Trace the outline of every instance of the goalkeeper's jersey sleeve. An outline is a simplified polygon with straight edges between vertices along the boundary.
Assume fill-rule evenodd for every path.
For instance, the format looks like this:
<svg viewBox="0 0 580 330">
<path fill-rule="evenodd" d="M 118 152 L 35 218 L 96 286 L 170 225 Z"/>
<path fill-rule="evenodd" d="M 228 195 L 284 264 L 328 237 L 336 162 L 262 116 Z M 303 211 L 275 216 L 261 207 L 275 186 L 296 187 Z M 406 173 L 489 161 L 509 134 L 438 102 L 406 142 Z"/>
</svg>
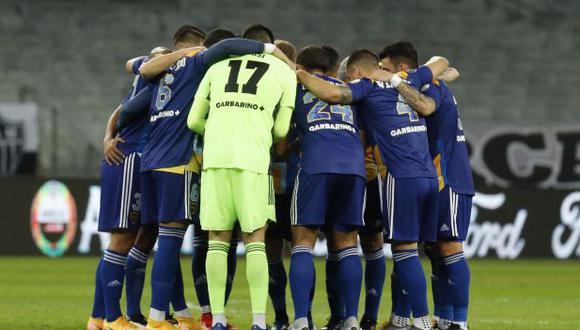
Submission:
<svg viewBox="0 0 580 330">
<path fill-rule="evenodd" d="M 276 111 L 282 107 L 294 109 L 296 90 L 296 77 L 294 72 L 282 61 L 269 54 L 253 54 L 224 60 L 213 65 L 206 74 L 196 95 L 199 101 L 206 99 L 209 104 L 209 111 L 204 133 L 203 168 L 234 168 L 267 174 L 270 161 L 270 148 L 273 141 L 272 132 Z"/>
</svg>

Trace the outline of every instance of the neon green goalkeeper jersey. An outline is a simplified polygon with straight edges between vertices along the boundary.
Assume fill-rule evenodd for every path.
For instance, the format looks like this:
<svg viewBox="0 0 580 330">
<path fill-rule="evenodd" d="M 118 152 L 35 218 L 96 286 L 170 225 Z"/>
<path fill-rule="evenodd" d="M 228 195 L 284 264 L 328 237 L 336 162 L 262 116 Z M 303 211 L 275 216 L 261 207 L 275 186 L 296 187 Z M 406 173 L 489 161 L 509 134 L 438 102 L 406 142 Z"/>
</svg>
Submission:
<svg viewBox="0 0 580 330">
<path fill-rule="evenodd" d="M 212 65 L 205 75 L 196 94 L 188 119 L 188 127 L 198 133 L 204 135 L 203 169 L 218 168 L 233 168 L 267 174 L 270 162 L 270 149 L 274 138 L 281 139 L 287 134 L 294 105 L 297 85 L 296 75 L 284 62 L 269 54 L 253 54 L 227 59 Z"/>
</svg>

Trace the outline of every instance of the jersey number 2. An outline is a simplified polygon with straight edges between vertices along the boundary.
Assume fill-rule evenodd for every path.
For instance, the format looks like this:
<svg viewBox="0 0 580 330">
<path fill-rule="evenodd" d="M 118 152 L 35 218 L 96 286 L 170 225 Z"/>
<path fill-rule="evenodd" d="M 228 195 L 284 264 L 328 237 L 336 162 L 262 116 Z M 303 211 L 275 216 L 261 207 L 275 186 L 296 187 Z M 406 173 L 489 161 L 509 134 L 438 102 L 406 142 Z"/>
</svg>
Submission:
<svg viewBox="0 0 580 330">
<path fill-rule="evenodd" d="M 267 63 L 255 61 L 248 61 L 246 65 L 246 69 L 254 69 L 253 73 L 245 84 L 243 84 L 241 92 L 247 94 L 256 94 L 257 90 L 257 85 L 269 68 L 269 64 Z M 240 72 L 242 61 L 240 60 L 231 60 L 229 63 L 230 71 L 227 84 L 225 86 L 225 92 L 233 92 L 237 93 L 239 90 L 238 77 Z"/>
</svg>

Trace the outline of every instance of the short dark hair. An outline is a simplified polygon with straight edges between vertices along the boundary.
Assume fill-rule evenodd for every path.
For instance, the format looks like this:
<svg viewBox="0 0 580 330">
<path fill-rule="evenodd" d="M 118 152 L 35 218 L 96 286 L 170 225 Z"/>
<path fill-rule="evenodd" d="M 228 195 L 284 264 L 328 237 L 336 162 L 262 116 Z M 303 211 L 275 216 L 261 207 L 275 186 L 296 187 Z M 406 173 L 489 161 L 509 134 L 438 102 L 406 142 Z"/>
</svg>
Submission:
<svg viewBox="0 0 580 330">
<path fill-rule="evenodd" d="M 305 47 L 301 50 L 297 57 L 297 63 L 303 66 L 308 71 L 316 69 L 322 70 L 324 72 L 328 71 L 329 67 L 329 58 L 327 52 L 320 46 L 313 45 Z"/>
<path fill-rule="evenodd" d="M 405 41 L 399 41 L 389 44 L 383 48 L 379 54 L 380 59 L 388 58 L 397 64 L 403 62 L 409 65 L 413 69 L 418 67 L 418 54 L 416 50 L 413 45 L 409 42 Z"/>
<path fill-rule="evenodd" d="M 207 35 L 200 29 L 192 25 L 186 25 L 181 26 L 175 33 L 173 37 L 174 44 L 177 44 L 179 42 L 186 42 L 197 43 L 201 44 Z"/>
<path fill-rule="evenodd" d="M 203 45 L 207 48 L 208 48 L 222 40 L 229 38 L 234 38 L 236 37 L 235 33 L 230 30 L 223 28 L 215 28 L 208 32 Z"/>
<path fill-rule="evenodd" d="M 379 58 L 371 51 L 367 49 L 360 49 L 353 52 L 349 57 L 347 63 L 347 68 L 353 65 L 358 64 L 367 67 L 379 67 Z"/>
<path fill-rule="evenodd" d="M 242 37 L 245 38 L 260 41 L 267 43 L 273 43 L 275 39 L 272 31 L 267 27 L 261 24 L 252 24 L 244 29 L 242 33 Z"/>
<path fill-rule="evenodd" d="M 279 40 L 275 40 L 275 44 L 291 61 L 295 63 L 296 61 L 297 55 L 297 51 L 295 46 L 290 42 L 286 40 L 285 40 L 277 39 Z"/>
<path fill-rule="evenodd" d="M 327 53 L 329 61 L 329 69 L 327 70 L 338 70 L 338 67 L 340 63 L 339 57 L 340 57 L 338 52 L 334 47 L 326 45 L 322 45 L 324 46 L 321 46 Z"/>
</svg>

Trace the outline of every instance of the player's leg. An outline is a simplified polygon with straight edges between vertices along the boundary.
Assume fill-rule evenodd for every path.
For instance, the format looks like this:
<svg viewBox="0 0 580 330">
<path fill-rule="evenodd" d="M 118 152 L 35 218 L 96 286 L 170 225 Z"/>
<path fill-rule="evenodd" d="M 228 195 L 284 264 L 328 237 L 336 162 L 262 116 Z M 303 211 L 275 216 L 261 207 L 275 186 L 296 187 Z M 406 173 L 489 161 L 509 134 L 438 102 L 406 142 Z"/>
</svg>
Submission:
<svg viewBox="0 0 580 330">
<path fill-rule="evenodd" d="M 382 292 L 385 280 L 386 270 L 386 262 L 383 250 L 384 241 L 382 230 L 381 232 L 369 233 L 367 232 L 359 234 L 361 242 L 361 246 L 364 254 L 365 262 L 364 280 L 365 286 L 365 304 L 364 313 L 361 322 L 362 329 L 370 328 L 376 325 Z"/>
<path fill-rule="evenodd" d="M 140 304 L 144 286 L 147 263 L 151 251 L 157 239 L 158 228 L 157 224 L 150 224 L 148 225 L 142 225 L 137 233 L 137 237 L 133 246 L 129 252 L 126 265 L 126 296 L 127 314 L 128 318 L 131 322 L 140 324 L 146 326 L 146 320 L 141 311 Z"/>
<path fill-rule="evenodd" d="M 230 241 L 230 248 L 228 252 L 227 278 L 226 284 L 225 301 L 226 305 L 227 305 L 233 286 L 233 284 L 237 267 L 237 250 L 238 244 L 242 239 L 242 235 L 239 224 L 236 223 L 232 232 L 232 237 Z"/>
<path fill-rule="evenodd" d="M 400 282 L 402 295 L 408 295 L 414 320 L 414 327 L 421 329 L 431 329 L 431 322 L 428 311 L 426 291 L 426 283 L 422 266 L 417 251 L 417 243 L 420 237 L 423 212 L 423 204 L 431 192 L 430 180 L 424 178 L 404 179 L 396 179 L 389 174 L 386 181 L 387 219 L 387 226 L 392 246 L 395 273 Z M 404 323 L 396 326 L 407 327 Z"/>
<path fill-rule="evenodd" d="M 284 239 L 279 231 L 276 227 L 280 226 L 281 218 L 279 214 L 277 214 L 278 223 L 270 224 L 267 229 L 265 238 L 269 275 L 269 287 L 268 291 L 275 313 L 275 320 L 272 329 L 279 330 L 288 326 L 289 321 L 286 309 L 286 294 L 287 276 L 283 261 L 284 243 Z M 277 195 L 276 200 L 276 207 L 278 212 L 279 199 Z"/>
<path fill-rule="evenodd" d="M 208 232 L 208 248 L 205 265 L 205 270 L 207 281 L 207 289 L 212 316 L 212 328 L 217 329 L 226 329 L 227 325 L 225 314 L 225 302 L 228 267 L 228 256 L 233 229 L 236 219 L 230 173 L 227 169 L 208 169 L 203 172 L 201 177 L 200 210 L 200 219 L 201 229 Z"/>
<path fill-rule="evenodd" d="M 135 328 L 121 314 L 120 299 L 122 295 L 127 255 L 134 242 L 139 224 L 139 218 L 133 217 L 132 210 L 139 210 L 138 201 L 134 199 L 135 187 L 132 173 L 136 170 L 135 163 L 137 156 L 134 152 L 126 158 L 122 166 L 113 166 L 103 163 L 101 177 L 102 182 L 101 199 L 101 208 L 99 216 L 99 231 L 111 232 L 111 240 L 103 256 L 100 271 L 101 284 L 103 289 L 103 298 L 105 309 L 105 319 L 104 326 L 113 329 L 120 329 L 124 327 Z"/>
<path fill-rule="evenodd" d="M 115 329 L 119 326 L 125 326 L 126 320 L 123 318 L 120 305 L 120 301 L 122 294 L 125 275 L 125 267 L 128 253 L 136 237 L 136 233 L 125 230 L 115 230 L 111 232 L 111 239 L 107 248 L 104 253 L 101 274 L 106 314 L 106 318 L 105 327 L 109 326 L 110 328 Z"/>
<path fill-rule="evenodd" d="M 327 202 L 326 193 L 327 177 L 323 174 L 309 175 L 299 170 L 295 183 L 292 196 L 290 217 L 292 228 L 292 249 L 289 278 L 295 313 L 294 323 L 291 328 L 300 330 L 309 328 L 308 316 L 310 308 L 310 296 L 315 276 L 313 258 L 313 251 L 319 232 L 318 228 L 324 224 L 326 216 Z"/>
<path fill-rule="evenodd" d="M 101 258 L 96 269 L 95 276 L 95 286 L 93 306 L 91 314 L 87 324 L 87 330 L 98 330 L 102 329 L 105 316 L 105 309 L 103 291 L 101 272 L 103 259 Z"/>
<path fill-rule="evenodd" d="M 194 222 L 193 227 L 194 231 L 192 261 L 192 272 L 194 285 L 196 294 L 202 315 L 201 318 L 202 323 L 207 327 L 211 327 L 212 319 L 209 295 L 208 290 L 207 277 L 205 264 L 208 250 L 208 232 L 201 229 L 201 224 Z"/>
<path fill-rule="evenodd" d="M 328 304 L 330 309 L 330 316 L 325 326 L 320 330 L 333 330 L 340 329 L 345 317 L 345 305 L 343 292 L 340 285 L 340 278 L 336 275 L 339 271 L 340 260 L 338 254 L 338 249 L 334 241 L 334 236 L 331 231 L 326 230 L 327 248 L 327 256 L 325 262 L 325 273 L 326 277 L 325 280 Z"/>
<path fill-rule="evenodd" d="M 328 192 L 332 199 L 329 203 L 329 218 L 332 222 L 327 224 L 333 228 L 332 234 L 339 260 L 339 268 L 338 275 L 345 305 L 345 319 L 341 329 L 359 329 L 358 311 L 362 282 L 362 265 L 357 246 L 358 234 L 359 229 L 364 225 L 363 216 L 366 193 L 366 179 L 355 175 L 343 175 L 333 174 L 327 176 L 330 183 Z"/>
<path fill-rule="evenodd" d="M 439 234 L 437 246 L 437 251 L 441 261 L 442 277 L 445 282 L 445 291 L 440 293 L 439 298 L 443 300 L 446 313 L 438 322 L 438 327 L 445 330 L 452 324 L 457 324 L 460 329 L 467 329 L 467 316 L 469 297 L 470 271 L 468 264 L 463 252 L 463 241 L 465 241 L 470 220 L 472 197 L 467 195 L 457 194 L 449 186 L 439 193 L 440 222 L 437 227 Z"/>
<path fill-rule="evenodd" d="M 310 295 L 315 274 L 314 269 L 313 251 L 319 232 L 318 227 L 312 227 L 297 225 L 292 226 L 292 246 L 289 277 L 292 297 L 294 308 L 294 322 L 291 329 L 300 330 L 309 329 L 308 314 L 310 310 Z"/>
<path fill-rule="evenodd" d="M 366 297 L 365 298 L 365 307 L 363 316 L 361 320 L 361 326 L 362 330 L 371 329 L 376 325 L 381 297 L 385 279 L 386 271 L 386 262 L 383 250 L 384 241 L 383 236 L 383 223 L 381 211 L 380 189 L 381 189 L 379 178 L 375 179 L 367 183 L 367 196 L 364 214 L 365 223 L 359 234 L 361 245 L 365 259 L 365 268 L 364 277 Z"/>
<path fill-rule="evenodd" d="M 166 316 L 171 300 L 176 300 L 173 305 L 176 319 L 186 328 L 191 328 L 194 322 L 191 313 L 185 304 L 185 299 L 175 299 L 179 294 L 183 296 L 183 293 L 174 292 L 174 284 L 180 271 L 179 255 L 184 236 L 191 219 L 190 204 L 189 200 L 190 192 L 191 173 L 186 171 L 182 174 L 159 171 L 142 172 L 142 176 L 150 179 L 142 181 L 149 183 L 142 187 L 144 197 L 143 214 L 145 223 L 159 222 L 158 248 L 154 258 L 151 276 L 152 297 L 148 323 L 149 328 L 161 328 L 167 326 Z M 155 213 L 149 211 L 151 207 L 153 203 L 156 207 Z"/>
<path fill-rule="evenodd" d="M 246 247 L 246 275 L 250 292 L 253 321 L 252 330 L 259 330 L 266 329 L 265 316 L 268 297 L 268 267 L 264 241 L 267 224 L 270 218 L 275 221 L 274 190 L 272 179 L 269 175 L 240 170 L 229 170 L 233 184 L 233 191 L 235 210 L 243 236 Z"/>
</svg>

